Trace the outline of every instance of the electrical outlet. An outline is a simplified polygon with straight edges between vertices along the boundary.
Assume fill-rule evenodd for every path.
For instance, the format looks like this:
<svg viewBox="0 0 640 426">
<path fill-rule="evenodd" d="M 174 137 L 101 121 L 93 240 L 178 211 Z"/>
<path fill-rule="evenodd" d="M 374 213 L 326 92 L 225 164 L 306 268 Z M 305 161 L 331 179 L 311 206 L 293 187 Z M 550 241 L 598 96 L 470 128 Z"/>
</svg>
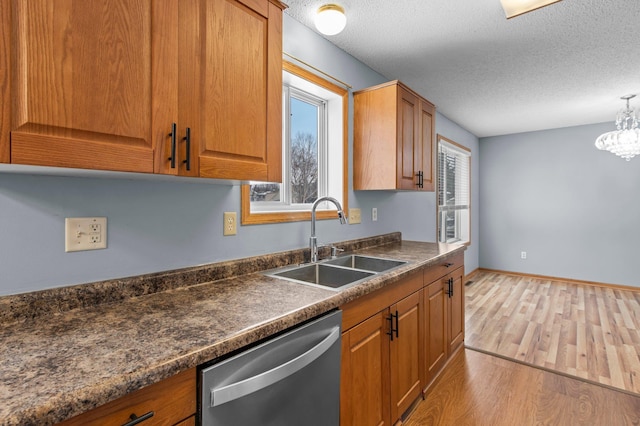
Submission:
<svg viewBox="0 0 640 426">
<path fill-rule="evenodd" d="M 526 259 L 527 257 L 527 253 L 526 251 L 522 251 L 521 254 L 521 259 Z"/>
<path fill-rule="evenodd" d="M 92 218 L 65 218 L 65 251 L 68 252 L 103 249 L 107 248 L 107 217 L 94 217 Z"/>
<path fill-rule="evenodd" d="M 224 220 L 223 235 L 226 236 L 237 235 L 237 212 L 224 212 Z"/>
<path fill-rule="evenodd" d="M 373 207 L 375 208 L 372 208 L 372 221 L 377 221 L 378 217 L 377 213 L 377 208 Z"/>
<path fill-rule="evenodd" d="M 361 209 L 359 208 L 350 208 L 349 211 L 348 223 L 352 225 L 355 224 L 360 224 L 361 222 Z"/>
</svg>

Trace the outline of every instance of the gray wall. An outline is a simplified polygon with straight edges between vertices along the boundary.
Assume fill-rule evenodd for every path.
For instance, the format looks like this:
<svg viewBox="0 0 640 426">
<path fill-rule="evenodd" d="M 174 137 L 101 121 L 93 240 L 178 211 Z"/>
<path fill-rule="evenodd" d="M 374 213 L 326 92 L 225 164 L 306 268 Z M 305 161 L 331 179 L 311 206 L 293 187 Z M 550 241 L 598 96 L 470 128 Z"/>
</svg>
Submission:
<svg viewBox="0 0 640 426">
<path fill-rule="evenodd" d="M 480 139 L 480 266 L 486 268 L 640 287 L 640 264 L 635 262 L 637 255 L 635 244 L 640 241 L 638 184 L 640 180 L 640 157 L 627 162 L 607 152 L 595 149 L 594 142 L 598 135 L 613 129 L 613 122 Z M 520 259 L 521 251 L 527 251 L 527 260 Z"/>
<path fill-rule="evenodd" d="M 240 187 L 204 183 L 200 180 L 152 178 L 139 180 L 110 178 L 44 176 L 0 172 L 0 295 L 17 293 L 141 274 L 304 247 L 308 246 L 309 222 L 268 225 L 238 226 L 238 236 L 222 237 L 222 216 L 225 211 L 240 211 Z M 318 222 L 317 232 L 321 241 L 332 242 L 397 231 L 402 232 L 405 239 L 435 241 L 435 197 L 434 193 L 354 192 L 349 190 L 349 206 L 362 208 L 362 224 L 341 226 L 336 219 Z M 394 76 L 383 77 L 289 17 L 285 13 L 284 26 L 284 51 L 293 55 L 352 85 L 355 90 L 386 81 Z M 64 253 L 64 217 L 106 216 L 108 220 L 108 248 L 104 250 L 70 253 Z M 478 139 L 439 114 L 435 130 L 477 152 Z M 471 271 L 478 266 L 477 244 L 471 246 L 466 255 L 467 270 Z M 371 222 L 371 207 L 378 207 L 378 222 Z M 353 106 L 350 98 L 350 129 L 352 125 Z M 349 144 L 352 153 L 352 134 L 350 130 Z M 474 242 L 478 230 L 474 225 Z"/>
</svg>

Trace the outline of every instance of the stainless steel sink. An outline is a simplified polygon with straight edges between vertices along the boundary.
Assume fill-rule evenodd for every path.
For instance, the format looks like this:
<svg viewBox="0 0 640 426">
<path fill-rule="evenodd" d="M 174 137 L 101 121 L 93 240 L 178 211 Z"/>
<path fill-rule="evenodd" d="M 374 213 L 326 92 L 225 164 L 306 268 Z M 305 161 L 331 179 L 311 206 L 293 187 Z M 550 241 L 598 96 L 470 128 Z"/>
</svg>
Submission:
<svg viewBox="0 0 640 426">
<path fill-rule="evenodd" d="M 358 255 L 348 255 L 317 263 L 292 266 L 265 272 L 265 275 L 289 280 L 301 283 L 336 289 L 354 285 L 384 271 L 389 271 L 408 262 L 402 261 Z"/>
<path fill-rule="evenodd" d="M 375 272 L 382 272 L 405 264 L 408 262 L 403 261 L 381 258 L 358 255 L 350 255 L 341 257 L 324 262 L 326 264 L 335 265 Z"/>
<path fill-rule="evenodd" d="M 352 269 L 341 268 L 323 264 L 310 264 L 294 267 L 294 268 L 271 274 L 273 276 L 334 288 L 341 287 L 345 285 L 350 284 L 375 275 L 375 273 Z"/>
</svg>

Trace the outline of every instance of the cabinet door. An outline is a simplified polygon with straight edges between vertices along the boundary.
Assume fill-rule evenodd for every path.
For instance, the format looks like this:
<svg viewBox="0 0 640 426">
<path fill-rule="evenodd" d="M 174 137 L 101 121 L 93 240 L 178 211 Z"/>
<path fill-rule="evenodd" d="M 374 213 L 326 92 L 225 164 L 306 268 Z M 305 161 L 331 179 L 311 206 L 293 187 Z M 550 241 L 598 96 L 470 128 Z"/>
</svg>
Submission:
<svg viewBox="0 0 640 426">
<path fill-rule="evenodd" d="M 394 319 L 396 332 L 390 344 L 391 399 L 391 418 L 395 423 L 402 415 L 421 394 L 421 382 L 423 363 L 422 355 L 423 351 L 423 326 L 424 320 L 423 316 L 422 289 L 403 299 L 394 305 L 390 307 L 390 313 L 395 316 Z"/>
<path fill-rule="evenodd" d="M 363 426 L 390 425 L 389 398 L 389 360 L 388 309 L 375 315 L 344 333 L 342 337 L 341 403 L 340 425 L 345 426 Z"/>
<path fill-rule="evenodd" d="M 452 294 L 449 295 L 449 354 L 451 354 L 464 342 L 464 314 L 464 296 L 463 273 L 463 268 L 460 268 L 450 274 L 452 281 Z"/>
<path fill-rule="evenodd" d="M 11 120 L 11 102 L 10 67 L 11 43 L 12 39 L 11 34 L 11 4 L 7 1 L 1 1 L 0 4 L 0 163 L 10 163 L 10 142 Z"/>
<path fill-rule="evenodd" d="M 10 148 L 11 162 L 21 164 L 141 172 L 153 172 L 152 98 L 153 94 L 152 71 L 156 69 L 154 62 L 165 59 L 153 55 L 152 23 L 157 3 L 151 0 L 80 0 L 48 1 L 11 0 L 11 85 L 10 96 L 12 100 Z"/>
<path fill-rule="evenodd" d="M 434 143 L 435 139 L 435 106 L 422 98 L 420 106 L 420 141 L 417 145 L 418 149 L 415 154 L 420 158 L 420 167 L 419 171 L 422 172 L 422 185 L 420 190 L 425 191 L 435 191 L 435 147 Z"/>
<path fill-rule="evenodd" d="M 416 151 L 421 154 L 421 148 L 417 146 L 418 140 L 420 120 L 419 110 L 420 106 L 420 99 L 414 94 L 406 90 L 401 86 L 398 86 L 398 97 L 397 148 L 397 188 L 402 189 L 413 190 L 418 189 L 416 185 L 418 181 L 416 175 L 421 168 L 422 159 L 420 155 L 415 155 Z"/>
<path fill-rule="evenodd" d="M 424 292 L 425 325 L 426 339 L 425 345 L 426 349 L 425 358 L 425 376 L 424 387 L 428 386 L 444 366 L 447 360 L 448 340 L 447 341 L 448 323 L 447 319 L 449 302 L 446 290 L 447 286 L 445 278 L 436 281 L 426 286 Z"/>
<path fill-rule="evenodd" d="M 180 62 L 186 69 L 180 71 L 180 124 L 182 128 L 190 127 L 192 149 L 195 155 L 192 165 L 202 177 L 272 181 L 281 181 L 282 73 L 282 8 L 267 0 L 186 0 L 186 7 L 192 10 L 188 13 L 181 12 L 181 31 L 192 34 L 188 39 L 181 35 Z"/>
</svg>

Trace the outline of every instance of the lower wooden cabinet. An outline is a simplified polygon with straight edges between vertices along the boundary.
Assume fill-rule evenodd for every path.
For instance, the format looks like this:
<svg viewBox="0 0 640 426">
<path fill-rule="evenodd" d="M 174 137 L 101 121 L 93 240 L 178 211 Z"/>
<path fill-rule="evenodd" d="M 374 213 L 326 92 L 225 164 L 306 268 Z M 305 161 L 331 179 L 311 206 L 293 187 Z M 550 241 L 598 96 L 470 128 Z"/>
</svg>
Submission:
<svg viewBox="0 0 640 426">
<path fill-rule="evenodd" d="M 381 373 L 389 371 L 389 350 L 390 340 L 388 334 L 387 309 L 371 317 L 344 333 L 342 339 L 341 399 L 340 425 L 344 426 L 349 425 L 390 425 L 389 383 L 388 375 Z"/>
<path fill-rule="evenodd" d="M 167 379 L 134 392 L 102 406 L 67 420 L 58 425 L 63 426 L 111 425 L 118 426 L 126 424 L 136 417 L 141 417 L 150 413 L 154 413 L 146 420 L 138 424 L 146 426 L 165 425 L 195 426 L 196 400 L 196 369 L 192 368 Z"/>
<path fill-rule="evenodd" d="M 452 354 L 464 343 L 464 312 L 463 255 L 460 253 L 437 264 L 415 273 L 399 281 L 342 306 L 343 316 L 341 387 L 341 426 L 379 426 L 396 424 L 444 367 Z"/>
<path fill-rule="evenodd" d="M 450 355 L 454 353 L 464 342 L 464 325 L 465 321 L 464 302 L 464 297 L 463 268 L 458 268 L 446 278 L 451 280 L 451 290 L 449 296 L 449 333 L 448 342 Z"/>
<path fill-rule="evenodd" d="M 464 342 L 464 299 L 463 268 L 461 267 L 433 282 L 426 284 L 424 292 L 425 330 L 425 342 L 426 346 L 425 357 L 425 373 L 424 388 L 428 386 L 443 368 L 450 357 Z"/>
<path fill-rule="evenodd" d="M 422 287 L 422 273 L 418 272 L 400 281 L 342 307 L 343 311 L 343 330 L 341 384 L 341 426 L 393 425 L 421 394 L 421 382 L 423 363 L 422 354 L 424 345 Z M 371 316 L 371 310 L 378 311 Z"/>
<path fill-rule="evenodd" d="M 195 415 L 192 416 L 177 424 L 174 426 L 195 426 L 196 424 Z"/>
<path fill-rule="evenodd" d="M 425 354 L 425 386 L 431 383 L 446 363 L 447 359 L 448 349 L 447 335 L 448 331 L 447 319 L 448 311 L 448 296 L 446 292 L 447 287 L 444 279 L 440 279 L 432 283 L 427 284 L 424 290 L 425 332 L 426 335 L 425 340 L 426 347 Z"/>
<path fill-rule="evenodd" d="M 399 419 L 403 414 L 421 394 L 422 390 L 421 383 L 423 360 L 424 333 L 423 329 L 424 321 L 422 294 L 423 290 L 419 290 L 390 307 L 390 317 L 396 323 L 393 329 L 394 337 L 390 341 L 391 419 Z"/>
</svg>

